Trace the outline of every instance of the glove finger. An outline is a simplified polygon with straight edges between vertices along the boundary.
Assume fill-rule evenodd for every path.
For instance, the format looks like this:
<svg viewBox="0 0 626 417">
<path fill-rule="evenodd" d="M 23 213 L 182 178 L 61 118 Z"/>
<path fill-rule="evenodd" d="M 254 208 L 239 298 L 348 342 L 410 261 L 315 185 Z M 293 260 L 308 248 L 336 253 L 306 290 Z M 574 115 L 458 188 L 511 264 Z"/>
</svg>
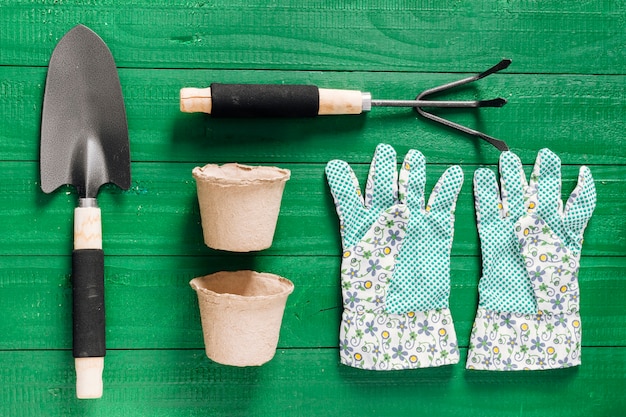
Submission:
<svg viewBox="0 0 626 417">
<path fill-rule="evenodd" d="M 571 240 L 573 244 L 574 249 L 580 250 L 582 243 L 582 237 L 588 221 L 591 217 L 596 205 L 596 190 L 594 181 L 591 172 L 588 167 L 584 166 L 579 169 L 578 183 L 568 200 L 565 208 L 563 221 L 566 233 Z"/>
<path fill-rule="evenodd" d="M 507 151 L 502 153 L 500 157 L 500 162 L 499 166 L 501 178 L 501 197 L 504 216 L 511 216 L 515 219 L 519 218 L 523 215 L 525 210 L 524 203 L 524 191 L 528 186 L 522 164 L 518 156 L 511 152 Z"/>
<path fill-rule="evenodd" d="M 339 160 L 333 160 L 327 163 L 325 170 L 327 179 L 335 204 L 338 216 L 342 222 L 358 213 L 364 209 L 363 198 L 355 175 L 351 167 L 345 161 Z"/>
<path fill-rule="evenodd" d="M 399 174 L 399 198 L 400 202 L 408 205 L 412 209 L 424 210 L 424 190 L 426 178 L 425 173 L 425 158 L 421 152 L 412 149 L 406 155 Z"/>
<path fill-rule="evenodd" d="M 440 212 L 452 212 L 454 211 L 458 195 L 462 186 L 464 177 L 462 170 L 458 164 L 450 167 L 442 174 L 430 195 L 428 204 L 426 208 L 427 211 Z"/>
<path fill-rule="evenodd" d="M 550 218 L 555 216 L 553 215 L 562 211 L 561 190 L 561 162 L 558 156 L 548 149 L 544 148 L 539 151 L 535 164 L 529 185 L 530 193 L 530 197 L 526 204 L 529 211 L 537 210 L 540 215 L 544 218 Z"/>
<path fill-rule="evenodd" d="M 366 186 L 365 207 L 371 207 L 385 209 L 394 204 L 397 200 L 398 187 L 397 183 L 398 177 L 396 167 L 396 152 L 389 144 L 378 144 L 371 164 Z"/>
<path fill-rule="evenodd" d="M 495 175 L 490 169 L 484 168 L 479 168 L 474 175 L 474 191 L 476 212 L 478 225 L 480 231 L 480 225 L 485 225 L 497 220 L 501 217 L 501 209 L 502 207 L 497 183 Z"/>
</svg>

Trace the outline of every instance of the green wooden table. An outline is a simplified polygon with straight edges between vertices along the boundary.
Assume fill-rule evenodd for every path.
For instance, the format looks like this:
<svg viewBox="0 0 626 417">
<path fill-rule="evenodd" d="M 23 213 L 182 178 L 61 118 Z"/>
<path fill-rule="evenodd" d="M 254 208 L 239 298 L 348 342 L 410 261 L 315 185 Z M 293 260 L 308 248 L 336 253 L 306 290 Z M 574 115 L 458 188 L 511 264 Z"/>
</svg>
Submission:
<svg viewBox="0 0 626 417">
<path fill-rule="evenodd" d="M 381 1 L 133 1 L 4 1 L 0 1 L 0 382 L 0 416 L 460 416 L 626 416 L 626 153 L 623 147 L 626 125 L 626 6 L 623 1 L 545 2 L 474 1 L 403 2 Z M 410 99 L 423 90 L 485 69 L 504 57 L 514 60 L 511 67 L 449 97 L 459 98 L 508 98 L 505 108 L 443 113 L 449 118 L 507 141 L 530 170 L 538 149 L 548 146 L 563 159 L 564 193 L 573 189 L 579 164 L 590 165 L 597 184 L 598 206 L 586 232 L 580 277 L 583 335 L 582 367 L 554 371 L 503 373 L 465 371 L 463 364 L 434 369 L 380 373 L 345 368 L 338 362 L 338 330 L 341 308 L 339 280 L 340 246 L 337 220 L 324 176 L 324 164 L 335 157 L 349 161 L 363 181 L 374 149 L 379 142 L 391 143 L 402 156 L 411 148 L 422 150 L 428 161 L 429 188 L 448 165 L 460 163 L 467 178 L 457 205 L 456 233 L 452 251 L 452 292 L 450 302 L 464 362 L 477 300 L 477 285 L 481 271 L 470 178 L 478 166 L 497 167 L 498 151 L 487 144 L 418 118 L 410 109 L 376 109 L 366 116 L 345 116 L 298 120 L 215 120 L 200 114 L 182 114 L 178 107 L 178 90 L 186 86 L 206 87 L 210 82 L 297 83 L 370 91 L 377 98 Z M 124 192 L 108 186 L 100 195 L 105 236 L 108 351 L 102 400 L 75 400 L 73 361 L 71 355 L 71 273 L 72 215 L 76 195 L 69 187 L 47 196 L 39 190 L 39 133 L 43 90 L 49 57 L 61 36 L 79 22 L 91 27 L 108 43 L 118 66 L 128 114 L 132 163 L 132 187 Z M 253 269 L 287 276 L 297 287 L 288 300 L 276 357 L 263 367 L 241 369 L 215 364 L 205 357 L 196 298 L 188 283 L 195 276 L 232 269 Z M 194 165 L 231 162 L 270 164 L 291 169 L 273 247 L 257 254 L 230 254 L 204 247 L 192 171 Z"/>
</svg>

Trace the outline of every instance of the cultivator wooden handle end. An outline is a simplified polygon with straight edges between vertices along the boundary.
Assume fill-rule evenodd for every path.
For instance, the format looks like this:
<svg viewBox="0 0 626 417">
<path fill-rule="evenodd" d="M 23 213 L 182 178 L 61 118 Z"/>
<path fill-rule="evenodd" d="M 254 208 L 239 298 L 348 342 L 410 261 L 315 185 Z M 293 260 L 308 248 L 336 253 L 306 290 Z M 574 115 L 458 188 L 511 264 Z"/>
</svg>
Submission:
<svg viewBox="0 0 626 417">
<path fill-rule="evenodd" d="M 208 113 L 215 117 L 314 117 L 320 115 L 336 115 L 359 114 L 370 109 L 368 104 L 371 99 L 369 93 L 352 90 L 324 89 L 309 85 L 274 85 L 252 84 L 226 84 L 214 83 L 208 88 L 181 88 L 180 93 L 180 108 L 182 112 L 192 113 L 197 112 Z"/>
</svg>

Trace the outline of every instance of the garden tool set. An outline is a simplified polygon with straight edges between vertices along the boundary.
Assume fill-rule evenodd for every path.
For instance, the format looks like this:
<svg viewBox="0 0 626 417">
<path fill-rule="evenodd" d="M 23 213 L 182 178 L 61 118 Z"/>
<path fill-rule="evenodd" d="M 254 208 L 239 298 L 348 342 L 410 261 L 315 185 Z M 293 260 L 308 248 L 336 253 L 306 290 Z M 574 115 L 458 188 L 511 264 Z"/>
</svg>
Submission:
<svg viewBox="0 0 626 417">
<path fill-rule="evenodd" d="M 520 160 L 503 141 L 435 115 L 430 109 L 500 107 L 507 102 L 502 98 L 468 101 L 433 100 L 431 96 L 481 79 L 508 67 L 511 61 L 505 59 L 482 73 L 423 91 L 413 100 L 382 100 L 362 91 L 325 89 L 309 85 L 210 84 L 210 88 L 181 88 L 180 111 L 209 113 L 214 117 L 312 117 L 320 115 L 361 114 L 379 106 L 413 108 L 421 116 L 486 141 L 500 150 L 500 189 L 493 172 L 483 167 L 474 173 L 474 192 L 483 266 L 479 287 L 479 305 L 472 331 L 466 367 L 470 369 L 507 370 L 563 368 L 580 364 L 580 326 L 578 273 L 583 232 L 595 208 L 596 195 L 593 179 L 588 168 L 581 167 L 577 186 L 564 207 L 561 200 L 560 158 L 547 149 L 540 150 L 530 182 L 526 180 Z M 344 365 L 371 370 L 411 369 L 456 364 L 460 356 L 449 300 L 451 282 L 450 259 L 454 230 L 454 212 L 465 174 L 459 165 L 447 168 L 426 200 L 426 157 L 416 149 L 409 150 L 398 170 L 394 147 L 381 143 L 375 150 L 364 194 L 352 169 L 345 161 L 333 160 L 326 165 L 326 175 L 340 224 L 342 255 L 340 273 L 343 307 L 340 332 L 340 359 Z M 78 193 L 78 206 L 74 213 L 74 249 L 72 257 L 73 339 L 78 398 L 99 398 L 103 393 L 102 375 L 105 354 L 104 261 L 100 212 L 96 199 L 102 184 L 112 183 L 124 190 L 130 187 L 130 161 L 128 129 L 119 78 L 113 57 L 104 42 L 91 30 L 79 24 L 61 39 L 50 58 L 42 113 L 40 158 L 42 191 L 49 193 L 64 185 L 73 185 Z M 239 252 L 263 250 L 271 245 L 285 182 L 289 179 L 289 170 L 229 164 L 220 167 L 211 165 L 195 168 L 206 245 L 215 249 Z M 214 327 L 219 317 L 221 329 L 244 320 L 225 316 L 213 300 L 225 300 L 230 309 L 237 298 L 242 311 L 249 309 L 253 298 L 263 308 L 270 294 L 278 300 L 272 308 L 273 331 L 278 333 L 284 305 L 294 285 L 282 277 L 248 271 L 198 277 L 190 283 L 198 294 L 205 336 L 215 334 Z M 250 360 L 234 353 L 242 332 L 235 331 L 234 341 L 219 341 L 210 336 L 206 343 L 207 355 L 221 363 L 239 366 L 259 365 L 271 359 L 279 336 L 275 333 L 266 344 L 269 352 Z M 271 212 L 250 216 L 246 206 L 262 211 L 271 206 Z M 252 227 L 263 236 L 244 242 Z M 271 201 L 259 200 L 266 193 L 263 187 L 271 188 Z M 247 345 L 262 339 L 249 334 Z M 235 226 L 238 234 L 222 239 Z M 264 315 L 248 311 L 246 318 Z"/>
</svg>

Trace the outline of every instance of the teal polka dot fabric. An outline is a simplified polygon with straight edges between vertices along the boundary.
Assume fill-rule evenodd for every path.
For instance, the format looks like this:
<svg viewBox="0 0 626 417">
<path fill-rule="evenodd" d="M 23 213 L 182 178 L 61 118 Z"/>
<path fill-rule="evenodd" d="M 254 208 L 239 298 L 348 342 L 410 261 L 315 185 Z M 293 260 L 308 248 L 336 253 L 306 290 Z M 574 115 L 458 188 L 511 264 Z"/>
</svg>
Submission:
<svg viewBox="0 0 626 417">
<path fill-rule="evenodd" d="M 474 192 L 483 266 L 483 275 L 479 283 L 480 305 L 491 310 L 530 313 L 536 310 L 531 286 L 527 279 L 525 267 L 518 247 L 514 229 L 517 213 L 521 216 L 523 209 L 523 199 L 518 197 L 522 194 L 510 194 L 507 190 L 523 191 L 525 179 L 520 176 L 522 165 L 518 158 L 510 152 L 504 152 L 501 157 L 502 196 L 514 195 L 510 200 L 501 199 L 495 175 L 491 170 L 481 168 L 476 171 L 474 177 Z"/>
<path fill-rule="evenodd" d="M 402 166 L 401 177 L 408 177 L 406 186 L 409 190 L 403 202 L 409 207 L 411 214 L 407 227 L 406 236 L 393 277 L 387 301 L 387 309 L 394 313 L 403 313 L 411 311 L 425 311 L 433 309 L 447 308 L 450 289 L 450 253 L 453 235 L 454 211 L 458 195 L 463 183 L 463 174 L 460 166 L 454 166 L 447 169 L 436 184 L 426 205 L 424 203 L 425 166 L 423 156 L 409 153 Z M 403 175 L 402 171 L 409 171 L 408 175 Z M 418 163 L 413 163 L 413 158 L 418 159 Z"/>
<path fill-rule="evenodd" d="M 378 145 L 370 169 L 366 185 L 366 192 L 364 197 L 352 168 L 343 160 L 331 160 L 326 167 L 326 175 L 334 200 L 340 223 L 342 242 L 344 249 L 354 245 L 363 237 L 368 229 L 380 215 L 382 211 L 394 204 L 397 200 L 398 189 L 397 185 L 396 152 L 390 145 Z"/>
</svg>

